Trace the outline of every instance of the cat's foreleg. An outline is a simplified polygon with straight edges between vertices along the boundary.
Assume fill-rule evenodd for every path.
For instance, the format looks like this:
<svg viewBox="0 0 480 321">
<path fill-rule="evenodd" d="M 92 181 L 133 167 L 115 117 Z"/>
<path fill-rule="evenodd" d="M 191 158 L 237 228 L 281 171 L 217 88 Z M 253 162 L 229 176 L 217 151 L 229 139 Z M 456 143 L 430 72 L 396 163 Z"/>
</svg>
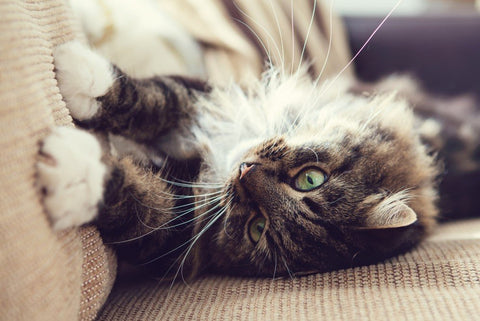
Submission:
<svg viewBox="0 0 480 321">
<path fill-rule="evenodd" d="M 95 137 L 87 132 L 73 128 L 58 127 L 43 141 L 41 149 L 42 160 L 38 164 L 38 184 L 44 195 L 44 205 L 54 228 L 60 230 L 93 222 L 100 230 L 105 242 L 118 245 L 130 260 L 137 261 L 150 257 L 162 249 L 169 238 L 178 239 L 178 233 L 189 228 L 188 224 L 182 224 L 189 219 L 178 215 L 175 210 L 177 198 L 161 176 L 163 172 L 156 172 L 138 165 L 131 158 L 116 159 L 102 153 L 101 146 Z"/>
<path fill-rule="evenodd" d="M 105 242 L 113 245 L 121 256 L 131 262 L 147 262 L 158 254 L 168 252 L 178 244 L 188 239 L 191 233 L 193 212 L 186 206 L 180 206 L 177 201 L 181 198 L 162 176 L 163 172 L 157 172 L 151 169 L 140 166 L 129 157 L 118 159 L 111 159 L 107 162 L 111 170 L 105 185 L 104 198 L 99 207 L 99 214 L 95 222 L 100 231 Z"/>
<path fill-rule="evenodd" d="M 198 93 L 208 91 L 209 87 L 205 82 L 188 78 L 171 76 L 160 76 L 143 79 L 138 79 L 130 77 L 103 57 L 76 41 L 72 41 L 59 46 L 55 51 L 54 56 L 57 80 L 61 92 L 73 117 L 83 127 L 102 131 L 123 136 L 136 142 L 166 152 L 176 152 L 182 148 L 186 150 L 193 146 L 179 146 L 189 141 L 189 129 L 197 112 L 194 106 L 194 102 Z M 182 153 L 178 153 L 179 157 L 183 158 Z M 182 142 L 178 137 L 185 138 Z M 183 152 L 188 157 L 189 152 Z M 169 140 L 174 140 L 173 144 Z"/>
</svg>

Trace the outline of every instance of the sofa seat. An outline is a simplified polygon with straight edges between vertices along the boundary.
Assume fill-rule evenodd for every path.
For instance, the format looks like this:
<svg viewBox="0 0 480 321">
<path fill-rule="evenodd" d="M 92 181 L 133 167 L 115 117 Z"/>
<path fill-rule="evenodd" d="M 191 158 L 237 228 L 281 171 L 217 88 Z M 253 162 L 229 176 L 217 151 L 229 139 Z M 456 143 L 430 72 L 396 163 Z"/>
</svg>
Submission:
<svg viewBox="0 0 480 321">
<path fill-rule="evenodd" d="M 260 279 L 219 276 L 205 276 L 194 282 L 173 284 L 148 278 L 130 279 L 119 279 L 97 320 L 330 320 L 473 320 L 480 315 L 480 306 L 478 302 L 480 295 L 480 219 L 447 223 L 439 226 L 435 233 L 413 251 L 378 264 L 295 278 Z"/>
</svg>

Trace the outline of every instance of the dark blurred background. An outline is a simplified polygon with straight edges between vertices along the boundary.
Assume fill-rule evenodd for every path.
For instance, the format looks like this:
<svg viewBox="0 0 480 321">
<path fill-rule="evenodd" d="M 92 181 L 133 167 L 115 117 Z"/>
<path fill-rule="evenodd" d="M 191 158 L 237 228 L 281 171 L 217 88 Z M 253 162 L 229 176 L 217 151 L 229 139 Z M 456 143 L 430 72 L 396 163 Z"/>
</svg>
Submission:
<svg viewBox="0 0 480 321">
<path fill-rule="evenodd" d="M 357 58 L 355 62 L 356 72 L 361 79 L 367 81 L 375 81 L 392 72 L 407 72 L 417 77 L 428 91 L 439 94 L 456 95 L 469 92 L 480 96 L 480 14 L 475 5 L 475 1 L 435 0 L 404 0 Z M 380 23 L 398 1 L 392 0 L 368 1 L 368 7 L 360 2 L 335 0 L 334 8 L 343 16 L 348 32 L 352 55 L 357 52 Z"/>
</svg>

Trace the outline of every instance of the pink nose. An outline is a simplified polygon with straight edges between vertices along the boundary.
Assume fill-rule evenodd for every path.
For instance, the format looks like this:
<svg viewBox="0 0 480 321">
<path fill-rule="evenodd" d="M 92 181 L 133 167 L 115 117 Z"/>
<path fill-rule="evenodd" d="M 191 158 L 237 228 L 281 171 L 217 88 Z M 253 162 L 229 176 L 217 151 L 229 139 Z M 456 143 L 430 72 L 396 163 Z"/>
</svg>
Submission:
<svg viewBox="0 0 480 321">
<path fill-rule="evenodd" d="M 256 164 L 249 164 L 244 162 L 242 163 L 241 164 L 239 170 L 240 171 L 240 175 L 239 179 L 241 180 L 255 165 Z"/>
</svg>

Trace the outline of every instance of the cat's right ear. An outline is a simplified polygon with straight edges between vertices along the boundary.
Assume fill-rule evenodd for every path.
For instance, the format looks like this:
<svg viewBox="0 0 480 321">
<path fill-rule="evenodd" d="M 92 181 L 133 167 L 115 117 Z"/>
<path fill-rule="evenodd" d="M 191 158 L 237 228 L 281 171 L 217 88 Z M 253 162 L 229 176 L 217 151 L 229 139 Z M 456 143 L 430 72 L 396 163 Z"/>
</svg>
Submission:
<svg viewBox="0 0 480 321">
<path fill-rule="evenodd" d="M 360 230 L 367 230 L 399 228 L 409 226 L 417 221 L 417 214 L 407 205 L 402 201 L 391 201 L 386 199 L 369 211 L 365 220 L 364 225 L 356 228 Z"/>
<path fill-rule="evenodd" d="M 351 236 L 354 240 L 361 250 L 355 256 L 354 264 L 369 264 L 385 258 L 387 256 L 398 254 L 412 247 L 424 233 L 424 229 L 418 222 L 417 215 L 412 208 L 407 205 L 403 199 L 394 196 L 385 199 L 369 211 L 366 215 L 364 223 L 360 226 L 356 226 L 351 229 Z"/>
</svg>

